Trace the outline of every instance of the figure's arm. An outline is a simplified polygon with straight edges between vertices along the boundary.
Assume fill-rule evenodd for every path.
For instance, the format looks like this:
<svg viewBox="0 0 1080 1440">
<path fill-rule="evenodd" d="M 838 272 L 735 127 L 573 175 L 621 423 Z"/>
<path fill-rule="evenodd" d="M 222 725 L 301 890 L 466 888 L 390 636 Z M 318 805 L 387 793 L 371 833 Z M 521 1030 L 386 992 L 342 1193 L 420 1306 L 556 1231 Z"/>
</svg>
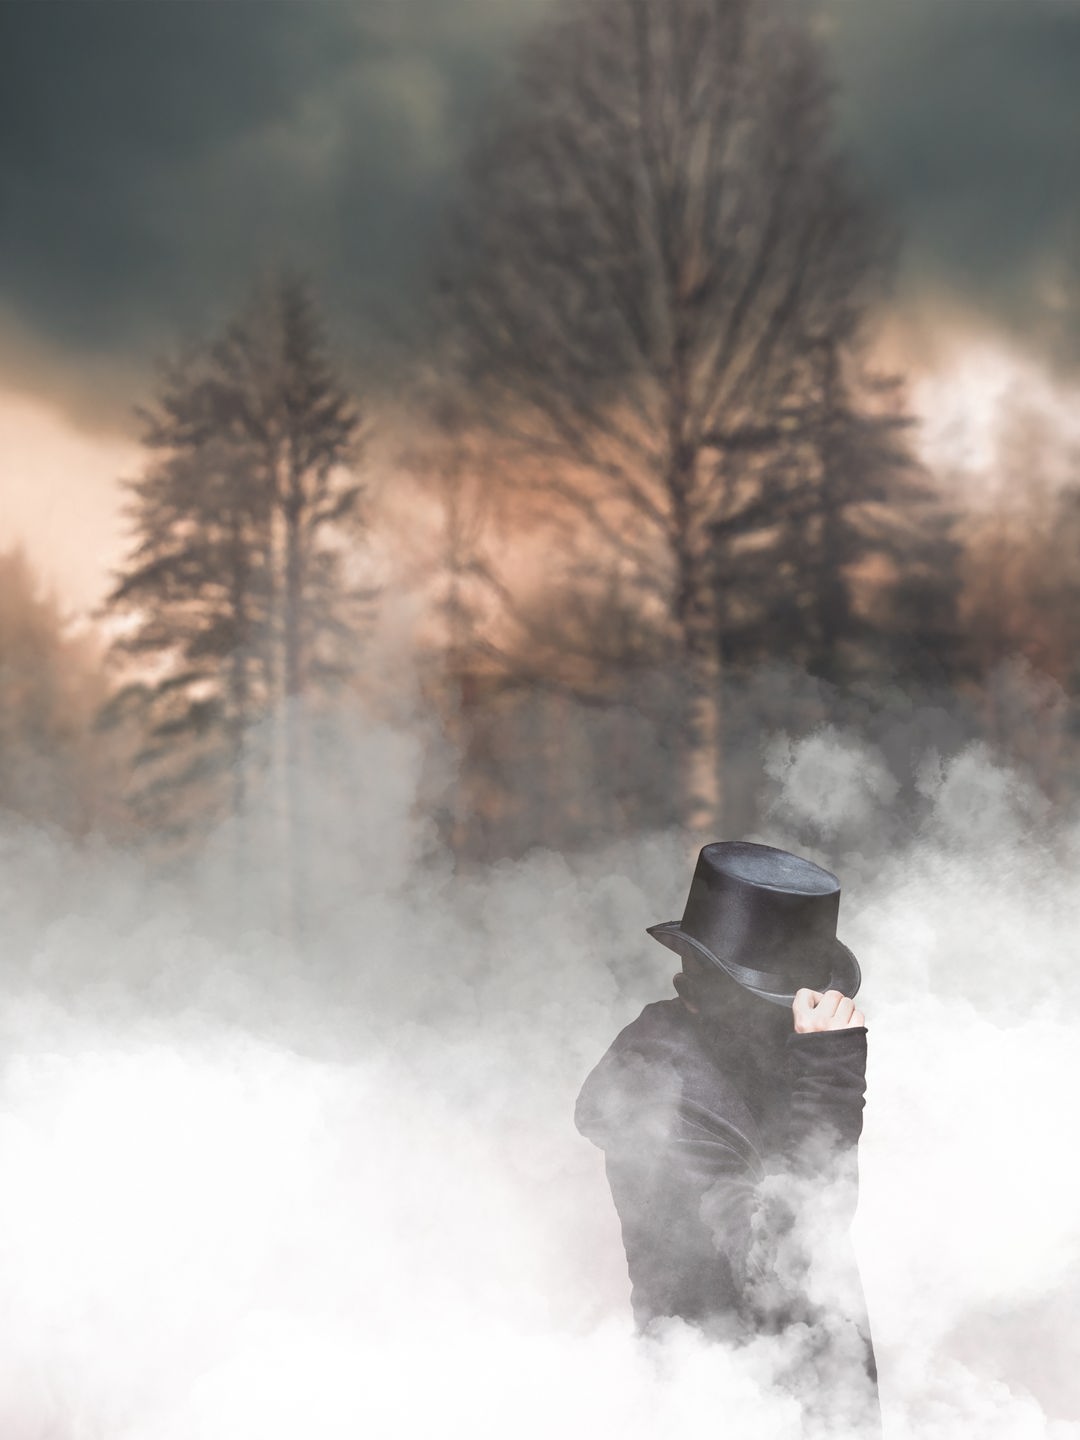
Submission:
<svg viewBox="0 0 1080 1440">
<path fill-rule="evenodd" d="M 800 991 L 793 1004 L 795 1028 L 787 1043 L 791 1084 L 785 1143 L 756 1192 L 751 1241 L 742 1275 L 746 1310 L 757 1330 L 780 1330 L 797 1324 L 787 1363 L 793 1383 L 806 1393 L 804 1413 L 830 1421 L 830 1390 L 819 1390 L 816 1377 L 830 1375 L 833 1388 L 861 1416 L 860 1433 L 880 1436 L 880 1411 L 877 1396 L 877 1367 L 861 1283 L 849 1232 L 858 1194 L 857 1150 L 862 1129 L 866 1084 L 867 1030 L 864 1017 L 848 996 Z"/>
<path fill-rule="evenodd" d="M 790 1071 L 790 1098 L 779 1150 L 767 1156 L 734 1155 L 719 1117 L 681 1117 L 674 1136 L 673 1153 L 700 1186 L 700 1215 L 730 1268 L 744 1312 L 757 1328 L 771 1329 L 797 1318 L 810 1318 L 802 1302 L 801 1286 L 816 1248 L 820 1255 L 830 1243 L 844 1242 L 857 1200 L 857 1149 L 864 1109 L 867 1032 L 863 1015 L 835 993 L 823 996 L 801 991 L 794 1008 L 796 1028 L 786 1044 Z M 713 1132 L 709 1146 L 692 1136 L 703 1127 Z"/>
<path fill-rule="evenodd" d="M 862 1129 L 866 1082 L 867 1032 L 864 1018 L 850 997 L 800 990 L 793 1005 L 795 1028 L 787 1043 L 791 1095 L 779 1152 L 770 1158 L 768 1179 L 758 1189 L 754 1242 L 747 1254 L 746 1284 L 749 1301 L 762 1324 L 783 1325 L 798 1320 L 813 1325 L 822 1315 L 809 1296 L 812 1288 L 822 1302 L 864 1323 L 863 1302 L 848 1233 L 858 1199 L 857 1148 Z M 873 1365 L 867 1331 L 868 1367 Z M 817 1278 L 811 1287 L 812 1268 Z"/>
<path fill-rule="evenodd" d="M 810 1131 L 828 1128 L 839 1146 L 848 1149 L 856 1146 L 861 1135 L 866 1086 L 867 1028 L 862 1025 L 841 1029 L 793 1034 L 788 1038 L 787 1047 L 792 1069 L 792 1082 L 788 1139 L 794 1150 L 801 1140 Z"/>
<path fill-rule="evenodd" d="M 862 1130 L 866 1086 L 867 1030 L 864 1017 L 851 998 L 832 990 L 822 995 L 804 988 L 796 994 L 793 1004 L 794 1030 L 787 1043 L 791 1077 L 791 1095 L 782 1160 L 792 1173 L 831 1187 L 834 1221 L 851 1222 L 857 1199 L 857 1148 Z"/>
</svg>

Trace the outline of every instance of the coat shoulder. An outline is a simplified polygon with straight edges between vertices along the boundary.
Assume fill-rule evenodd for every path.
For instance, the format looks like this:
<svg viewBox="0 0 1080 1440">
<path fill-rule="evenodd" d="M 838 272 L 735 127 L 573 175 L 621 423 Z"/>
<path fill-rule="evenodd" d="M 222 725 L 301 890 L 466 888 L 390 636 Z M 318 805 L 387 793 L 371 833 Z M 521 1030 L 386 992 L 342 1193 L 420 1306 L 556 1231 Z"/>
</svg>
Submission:
<svg viewBox="0 0 1080 1440">
<path fill-rule="evenodd" d="M 577 1100 L 575 1122 L 579 1132 L 606 1151 L 625 1144 L 638 1145 L 652 1122 L 677 1109 L 694 1116 L 697 1123 L 707 1126 L 712 1118 L 726 1129 L 733 1124 L 744 1132 L 755 1130 L 754 1123 L 736 1078 L 724 1064 L 724 1057 L 708 1049 L 683 1001 L 676 999 L 648 1004 L 637 1018 L 624 1028 L 585 1080 Z"/>
</svg>

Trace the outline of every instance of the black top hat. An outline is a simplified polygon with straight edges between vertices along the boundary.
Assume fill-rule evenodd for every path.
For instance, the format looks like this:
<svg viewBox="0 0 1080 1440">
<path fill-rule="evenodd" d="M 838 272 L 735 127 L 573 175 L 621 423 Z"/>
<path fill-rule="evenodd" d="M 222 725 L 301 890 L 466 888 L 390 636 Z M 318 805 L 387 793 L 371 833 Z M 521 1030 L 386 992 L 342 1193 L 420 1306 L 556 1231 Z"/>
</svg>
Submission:
<svg viewBox="0 0 1080 1440">
<path fill-rule="evenodd" d="M 733 841 L 708 844 L 700 852 L 682 920 L 650 926 L 647 932 L 679 954 L 690 952 L 717 966 L 751 992 L 776 1004 L 791 1005 L 796 990 L 804 986 L 820 991 L 835 989 L 854 997 L 861 982 L 861 970 L 853 953 L 835 936 L 841 886 L 835 875 L 810 861 L 774 847 L 749 842 Z"/>
</svg>

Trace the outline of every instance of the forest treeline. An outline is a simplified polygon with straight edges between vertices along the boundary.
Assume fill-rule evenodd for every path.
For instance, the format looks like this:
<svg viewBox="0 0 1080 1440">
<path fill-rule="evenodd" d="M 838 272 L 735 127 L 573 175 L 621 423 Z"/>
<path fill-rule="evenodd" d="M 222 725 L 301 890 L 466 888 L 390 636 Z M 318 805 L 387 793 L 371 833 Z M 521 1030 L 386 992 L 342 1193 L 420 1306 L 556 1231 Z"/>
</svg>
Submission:
<svg viewBox="0 0 1080 1440">
<path fill-rule="evenodd" d="M 314 278 L 279 270 L 262 275 L 219 331 L 163 362 L 154 394 L 138 409 L 145 463 L 125 482 L 130 548 L 100 613 L 100 641 L 74 638 L 18 553 L 0 559 L 0 806 L 82 835 L 98 829 L 181 853 L 227 823 L 240 855 L 270 828 L 291 882 L 310 831 L 304 777 L 334 751 L 330 736 L 370 709 L 444 736 L 450 772 L 424 796 L 444 842 L 462 857 L 485 858 L 673 823 L 697 833 L 734 833 L 752 824 L 764 734 L 845 717 L 871 727 L 922 704 L 946 716 L 953 739 L 982 735 L 1031 771 L 1052 799 L 1069 799 L 1080 775 L 1080 480 L 1049 486 L 1041 439 L 1018 430 L 993 498 L 973 509 L 919 459 L 904 378 L 875 364 L 875 338 L 898 252 L 891 225 L 835 143 L 830 79 L 812 29 L 769 0 L 593 0 L 561 10 L 532 36 L 475 134 L 433 252 L 421 340 L 399 394 L 370 403 L 336 361 Z M 419 677 L 408 698 L 385 696 L 386 618 Z"/>
</svg>

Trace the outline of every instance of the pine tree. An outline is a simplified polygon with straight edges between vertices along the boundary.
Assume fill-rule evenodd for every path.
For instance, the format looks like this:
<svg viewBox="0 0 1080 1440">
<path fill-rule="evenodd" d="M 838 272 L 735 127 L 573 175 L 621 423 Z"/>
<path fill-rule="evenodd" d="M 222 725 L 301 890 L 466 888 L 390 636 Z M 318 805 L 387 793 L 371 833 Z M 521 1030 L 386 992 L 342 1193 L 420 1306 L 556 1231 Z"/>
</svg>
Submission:
<svg viewBox="0 0 1080 1440">
<path fill-rule="evenodd" d="M 752 502 L 713 527 L 719 608 L 717 628 L 723 654 L 729 662 L 750 662 L 777 655 L 834 684 L 883 675 L 942 678 L 962 662 L 956 606 L 960 582 L 953 517 L 912 446 L 901 378 L 870 371 L 858 346 L 840 347 L 830 338 L 810 350 L 787 443 L 760 469 Z"/>
<path fill-rule="evenodd" d="M 301 706 L 330 694 L 349 675 L 370 609 L 373 590 L 357 583 L 353 557 L 362 527 L 362 486 L 356 475 L 360 415 L 333 369 L 313 300 L 304 282 L 289 273 L 263 283 L 221 336 L 166 368 L 156 404 L 141 412 L 149 458 L 143 474 L 128 484 L 135 545 L 106 606 L 128 624 L 113 650 L 136 674 L 112 701 L 114 716 L 137 708 L 146 727 L 134 802 L 155 827 L 178 838 L 201 832 L 228 812 L 242 820 L 254 787 L 272 778 L 279 793 L 285 855 L 294 857 L 303 750 Z"/>
<path fill-rule="evenodd" d="M 109 806 L 114 758 L 94 728 L 94 718 L 107 690 L 101 643 L 93 632 L 74 633 L 56 600 L 46 593 L 24 552 L 17 548 L 0 553 L 0 817 L 18 816 L 32 823 L 58 827 L 78 837 L 92 830 L 112 830 L 117 818 Z"/>
<path fill-rule="evenodd" d="M 249 753 L 250 734 L 268 698 L 271 494 L 243 439 L 232 430 L 230 397 L 202 355 L 191 355 L 167 371 L 155 411 L 144 410 L 144 443 L 151 457 L 141 476 L 128 482 L 135 546 L 106 604 L 109 613 L 127 618 L 128 626 L 114 644 L 114 655 L 134 677 L 112 700 L 108 719 L 136 710 L 146 737 L 138 754 L 132 802 L 143 823 L 175 839 L 203 829 L 227 810 L 240 817 L 259 758 Z"/>
</svg>

